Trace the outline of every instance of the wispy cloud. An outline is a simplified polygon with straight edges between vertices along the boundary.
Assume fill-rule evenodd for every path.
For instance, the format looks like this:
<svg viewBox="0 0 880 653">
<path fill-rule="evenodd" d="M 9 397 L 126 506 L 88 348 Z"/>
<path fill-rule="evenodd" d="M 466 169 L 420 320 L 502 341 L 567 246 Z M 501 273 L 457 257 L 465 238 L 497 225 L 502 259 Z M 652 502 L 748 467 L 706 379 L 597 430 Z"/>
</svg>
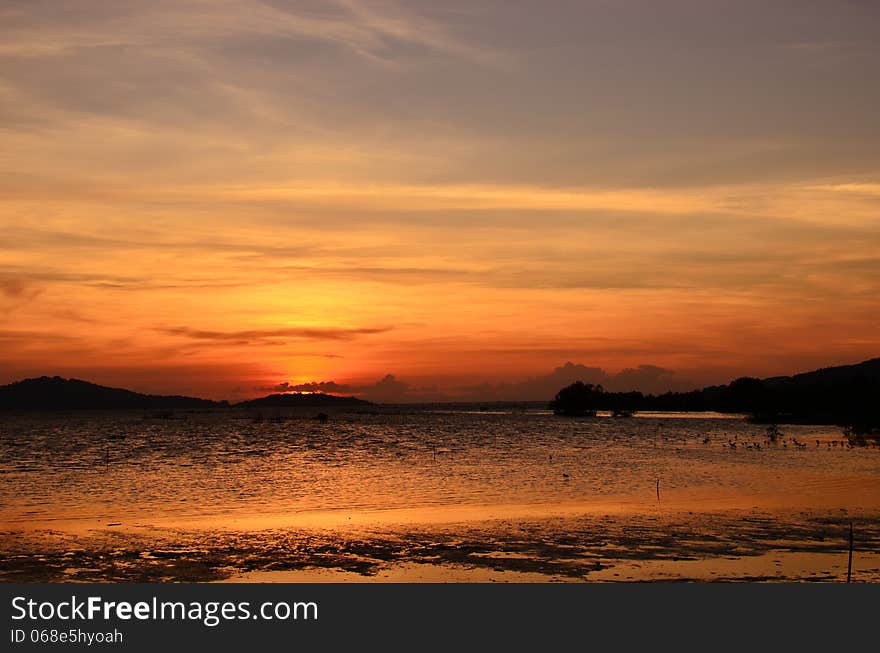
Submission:
<svg viewBox="0 0 880 653">
<path fill-rule="evenodd" d="M 275 386 L 276 390 L 282 392 L 321 392 L 333 394 L 354 394 L 372 401 L 391 403 L 433 399 L 438 398 L 438 391 L 436 387 L 428 388 L 415 388 L 408 383 L 400 380 L 392 374 L 387 374 L 376 382 L 363 384 L 342 384 L 332 381 L 311 382 L 300 384 L 291 384 L 286 382 Z"/>
<path fill-rule="evenodd" d="M 614 373 L 607 372 L 601 368 L 568 362 L 549 373 L 522 380 L 516 379 L 482 383 L 478 385 L 451 387 L 441 390 L 437 387 L 415 387 L 390 373 L 375 383 L 340 383 L 333 381 L 324 381 L 296 384 L 285 382 L 272 386 L 265 386 L 257 389 L 278 392 L 321 392 L 333 394 L 354 394 L 381 402 L 395 403 L 399 402 L 455 400 L 466 401 L 546 401 L 552 398 L 559 389 L 576 381 L 599 384 L 612 391 L 627 391 L 636 390 L 648 393 L 660 393 L 671 390 L 693 389 L 697 384 L 679 377 L 671 370 L 652 365 L 641 365 Z"/>
<path fill-rule="evenodd" d="M 0 132 L 4 144 L 0 162 L 0 305 L 22 329 L 3 354 L 2 374 L 45 366 L 138 375 L 173 383 L 183 367 L 219 397 L 224 386 L 250 389 L 280 378 L 295 386 L 329 378 L 398 395 L 441 395 L 456 387 L 539 377 L 563 360 L 585 360 L 602 370 L 636 369 L 644 362 L 703 381 L 722 368 L 769 374 L 877 354 L 880 280 L 879 166 L 876 108 L 880 102 L 877 3 L 815 2 L 803 13 L 765 2 L 669 1 L 659 13 L 650 1 L 555 3 L 551 11 L 539 2 L 440 3 L 387 0 L 50 1 L 0 2 Z M 825 360 L 812 361 L 819 342 Z"/>
<path fill-rule="evenodd" d="M 255 341 L 264 341 L 280 339 L 311 340 L 327 340 L 331 341 L 348 340 L 361 336 L 389 332 L 393 327 L 380 327 L 341 328 L 327 327 L 290 327 L 228 331 L 216 331 L 195 329 L 187 327 L 160 327 L 155 330 L 170 335 L 179 336 L 202 341 L 229 342 L 244 343 Z"/>
<path fill-rule="evenodd" d="M 0 54 L 35 57 L 56 55 L 84 48 L 116 46 L 139 47 L 180 47 L 181 43 L 198 44 L 240 36 L 297 38 L 309 41 L 322 41 L 342 47 L 369 60 L 388 63 L 395 60 L 394 49 L 397 44 L 414 44 L 474 61 L 490 60 L 490 52 L 460 39 L 428 16 L 417 13 L 417 7 L 404 3 L 380 3 L 352 0 L 313 2 L 222 0 L 208 4 L 192 0 L 172 3 L 127 2 L 116 11 L 108 11 L 105 3 L 79 2 L 75 13 L 40 7 L 38 2 L 29 10 L 7 6 L 2 13 L 10 25 L 9 37 L 0 48 Z M 52 20 L 52 14 L 64 21 Z"/>
</svg>

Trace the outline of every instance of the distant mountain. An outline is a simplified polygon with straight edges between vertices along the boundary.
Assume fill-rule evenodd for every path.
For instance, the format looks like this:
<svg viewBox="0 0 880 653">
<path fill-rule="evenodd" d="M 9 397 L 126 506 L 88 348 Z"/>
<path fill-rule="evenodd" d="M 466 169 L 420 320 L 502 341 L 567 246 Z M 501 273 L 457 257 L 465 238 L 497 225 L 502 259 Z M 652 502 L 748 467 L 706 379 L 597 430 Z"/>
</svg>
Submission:
<svg viewBox="0 0 880 653">
<path fill-rule="evenodd" d="M 47 411 L 57 410 L 152 409 L 164 410 L 226 408 L 230 403 L 183 396 L 163 396 L 143 394 L 124 389 L 107 387 L 76 379 L 44 376 L 22 380 L 0 387 L 0 409 Z M 243 408 L 286 408 L 371 406 L 371 402 L 352 397 L 342 397 L 320 393 L 308 394 L 293 393 L 289 394 L 274 394 L 234 405 Z"/>
<path fill-rule="evenodd" d="M 320 393 L 283 393 L 269 395 L 264 397 L 239 403 L 235 406 L 250 408 L 289 408 L 312 407 L 339 407 L 368 406 L 375 405 L 368 401 L 349 396 L 337 396 Z"/>
<path fill-rule="evenodd" d="M 827 385 L 850 382 L 861 379 L 872 382 L 880 381 L 880 358 L 875 358 L 855 364 L 825 368 L 809 372 L 788 376 L 774 377 L 762 380 L 769 387 L 774 387 L 788 385 L 806 387 L 806 386 Z"/>
<path fill-rule="evenodd" d="M 24 380 L 0 387 L 0 409 L 31 410 L 115 409 L 185 409 L 218 407 L 226 404 L 204 399 L 182 396 L 159 396 L 142 394 L 123 389 L 102 386 L 76 379 L 43 376 Z"/>
<path fill-rule="evenodd" d="M 562 388 L 549 406 L 560 415 L 588 415 L 600 410 L 610 410 L 622 413 L 640 410 L 681 411 L 715 411 L 751 414 L 753 421 L 773 423 L 835 424 L 850 427 L 857 433 L 880 434 L 880 359 L 876 358 L 858 364 L 826 368 L 796 375 L 761 379 L 749 377 L 738 378 L 725 385 L 713 386 L 685 393 L 670 392 L 660 395 L 645 395 L 639 392 L 617 393 L 604 391 L 601 386 L 579 383 Z"/>
</svg>

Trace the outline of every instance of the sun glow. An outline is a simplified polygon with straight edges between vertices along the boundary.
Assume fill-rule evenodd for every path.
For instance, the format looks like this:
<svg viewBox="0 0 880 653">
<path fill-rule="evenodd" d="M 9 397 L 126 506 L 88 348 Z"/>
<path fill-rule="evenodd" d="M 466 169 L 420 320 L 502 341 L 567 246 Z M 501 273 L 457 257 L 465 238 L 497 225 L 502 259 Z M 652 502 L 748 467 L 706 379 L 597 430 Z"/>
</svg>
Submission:
<svg viewBox="0 0 880 653">
<path fill-rule="evenodd" d="M 74 20 L 49 15 L 32 2 L 1 9 L 0 88 L 3 152 L 0 163 L 0 383 L 49 373 L 153 392 L 242 400 L 275 388 L 325 382 L 385 398 L 478 396 L 479 388 L 547 375 L 567 361 L 616 372 L 654 365 L 696 385 L 724 382 L 740 374 L 769 376 L 871 358 L 880 350 L 878 179 L 876 38 L 841 49 L 790 48 L 791 20 L 765 26 L 766 42 L 746 48 L 717 21 L 707 21 L 713 37 L 688 43 L 688 56 L 642 36 L 644 26 L 580 2 L 559 9 L 546 33 L 507 9 L 504 35 L 475 13 L 467 31 L 449 14 L 411 7 L 393 19 L 362 22 L 349 8 L 325 23 L 294 7 L 224 3 L 218 8 L 183 0 L 157 13 L 142 6 L 119 15 L 83 8 Z M 564 24 L 601 26 L 610 38 L 558 41 L 550 33 Z M 835 26 L 866 9 L 833 12 Z"/>
</svg>

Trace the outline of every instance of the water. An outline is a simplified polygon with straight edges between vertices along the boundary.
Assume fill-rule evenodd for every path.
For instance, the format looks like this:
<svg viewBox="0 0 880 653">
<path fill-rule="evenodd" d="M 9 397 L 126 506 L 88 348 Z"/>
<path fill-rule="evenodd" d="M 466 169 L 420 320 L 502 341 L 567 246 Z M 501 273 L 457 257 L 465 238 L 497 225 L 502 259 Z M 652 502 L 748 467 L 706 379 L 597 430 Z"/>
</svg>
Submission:
<svg viewBox="0 0 880 653">
<path fill-rule="evenodd" d="M 358 414 L 334 414 L 326 424 L 301 415 L 277 422 L 234 413 L 178 413 L 175 419 L 159 419 L 135 413 L 0 416 L 0 523 L 19 529 L 53 520 L 146 520 L 152 523 L 191 519 L 225 520 L 229 517 L 416 509 L 441 512 L 452 508 L 518 506 L 539 511 L 568 506 L 608 508 L 613 505 L 644 509 L 667 505 L 692 510 L 762 506 L 875 510 L 879 506 L 880 448 L 845 449 L 839 427 L 783 426 L 784 443 L 766 444 L 766 428 L 732 415 L 643 415 L 628 419 L 565 419 L 543 411 L 505 412 L 411 410 Z M 758 443 L 762 449 L 746 449 L 746 443 Z"/>
</svg>

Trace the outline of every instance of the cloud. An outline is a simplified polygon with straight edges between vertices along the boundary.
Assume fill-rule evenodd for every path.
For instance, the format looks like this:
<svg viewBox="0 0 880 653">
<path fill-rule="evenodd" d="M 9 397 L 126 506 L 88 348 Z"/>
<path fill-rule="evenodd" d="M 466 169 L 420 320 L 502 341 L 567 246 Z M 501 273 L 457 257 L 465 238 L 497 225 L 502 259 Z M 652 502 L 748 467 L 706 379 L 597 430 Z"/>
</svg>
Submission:
<svg viewBox="0 0 880 653">
<path fill-rule="evenodd" d="M 548 401 L 563 387 L 577 381 L 602 385 L 608 391 L 627 391 L 636 390 L 656 395 L 670 390 L 687 390 L 695 388 L 696 384 L 676 377 L 672 370 L 652 365 L 641 365 L 635 368 L 626 368 L 612 375 L 601 368 L 568 362 L 548 374 L 516 382 L 499 382 L 454 388 L 424 387 L 414 387 L 389 373 L 374 384 L 349 384 L 325 381 L 296 384 L 283 383 L 260 389 L 281 392 L 323 392 L 333 394 L 352 394 L 380 403 L 396 403 L 440 401 Z"/>
<path fill-rule="evenodd" d="M 602 385 L 606 390 L 615 392 L 636 390 L 641 392 L 655 394 L 673 390 L 685 390 L 695 388 L 696 384 L 683 379 L 676 378 L 672 370 L 652 365 L 641 365 L 636 368 L 626 368 L 614 374 L 609 373 L 601 368 L 568 362 L 546 375 L 531 378 L 518 382 L 487 383 L 460 389 L 461 397 L 477 400 L 535 401 L 552 399 L 561 388 L 577 381 Z"/>
<path fill-rule="evenodd" d="M 355 391 L 352 386 L 331 381 L 322 381 L 320 382 L 312 382 L 301 384 L 291 384 L 288 382 L 283 382 L 273 386 L 263 387 L 257 388 L 260 390 L 276 392 L 304 392 L 334 394 L 351 394 Z"/>
<path fill-rule="evenodd" d="M 188 327 L 162 327 L 154 330 L 170 335 L 185 337 L 193 340 L 223 342 L 232 342 L 238 344 L 256 341 L 261 342 L 290 339 L 307 340 L 327 340 L 331 341 L 348 340 L 364 335 L 383 333 L 391 331 L 394 327 L 373 327 L 351 328 L 319 327 L 291 327 L 271 329 L 260 329 L 229 331 L 219 331 L 195 329 Z"/>
<path fill-rule="evenodd" d="M 403 62 L 414 46 L 475 62 L 492 62 L 498 58 L 488 50 L 461 40 L 448 28 L 425 13 L 417 13 L 412 6 L 347 0 L 336 2 L 304 2 L 229 0 L 205 4 L 185 0 L 168 5 L 151 2 L 125 2 L 126 11 L 112 11 L 104 4 L 86 1 L 78 3 L 76 12 L 57 7 L 49 9 L 33 1 L 27 9 L 3 11 L 0 16 L 9 21 L 9 37 L 0 48 L 0 54 L 34 58 L 68 55 L 95 47 L 117 47 L 151 49 L 159 51 L 178 50 L 181 41 L 207 48 L 218 42 L 226 44 L 237 41 L 255 49 L 262 42 L 273 39 L 311 45 L 322 42 L 330 47 L 342 49 L 369 63 L 387 65 Z"/>
<path fill-rule="evenodd" d="M 362 281 L 406 285 L 417 285 L 461 281 L 475 281 L 481 276 L 474 271 L 456 268 L 358 266 L 351 266 L 286 266 L 280 269 L 286 272 L 306 275 L 310 278 L 348 279 Z"/>
<path fill-rule="evenodd" d="M 873 107 L 878 105 L 876 20 L 823 3 L 799 14 L 756 1 L 738 3 L 718 22 L 716 3 L 677 0 L 661 13 L 645 10 L 651 2 L 560 3 L 547 13 L 535 3 L 446 3 L 394 0 L 175 0 L 0 2 L 0 99 L 2 231 L 0 242 L 0 305 L 22 328 L 78 335 L 77 345 L 48 360 L 51 365 L 103 364 L 128 355 L 148 367 L 164 357 L 199 365 L 259 366 L 253 375 L 223 381 L 247 389 L 281 379 L 356 379 L 361 390 L 398 398 L 437 395 L 439 391 L 405 385 L 443 381 L 446 390 L 491 379 L 469 396 L 544 397 L 575 373 L 613 384 L 659 388 L 679 378 L 637 363 L 647 361 L 707 381 L 719 366 L 769 374 L 818 356 L 876 355 L 880 252 L 880 151 Z M 37 334 L 3 354 L 23 364 L 56 344 Z M 855 41 L 861 56 L 842 61 L 822 46 Z M 562 361 L 596 361 L 611 371 L 594 368 L 551 370 Z M 306 351 L 325 348 L 346 358 L 343 366 Z M 338 327 L 396 325 L 390 335 Z M 93 322 L 61 318 L 82 313 Z"/>
<path fill-rule="evenodd" d="M 25 277 L 4 275 L 0 274 L 0 308 L 8 312 L 14 311 L 34 300 L 41 294 L 42 288 L 31 279 Z"/>
<path fill-rule="evenodd" d="M 121 285 L 146 283 L 145 279 L 126 276 L 62 271 L 45 268 L 38 270 L 32 270 L 22 266 L 10 266 L 0 265 L 0 289 L 10 294 L 21 291 L 38 283 L 68 283 L 92 285 Z"/>
<path fill-rule="evenodd" d="M 0 294 L 8 298 L 15 300 L 22 300 L 36 295 L 40 291 L 32 286 L 34 285 L 27 280 L 17 277 L 0 277 Z"/>
<path fill-rule="evenodd" d="M 675 378 L 675 371 L 652 365 L 640 365 L 636 368 L 625 368 L 610 378 L 607 385 L 609 390 L 622 391 L 638 390 L 647 393 L 655 394 L 673 390 L 691 389 L 694 385 L 680 379 Z"/>
<path fill-rule="evenodd" d="M 391 403 L 401 401 L 405 401 L 410 398 L 410 387 L 407 383 L 400 381 L 392 374 L 388 374 L 373 385 L 360 388 L 360 392 L 366 399 L 382 403 Z"/>
<path fill-rule="evenodd" d="M 291 384 L 284 382 L 270 388 L 278 392 L 321 392 L 331 394 L 356 395 L 373 402 L 382 403 L 400 403 L 438 400 L 446 397 L 436 386 L 422 387 L 413 387 L 409 383 L 399 380 L 392 374 L 387 374 L 374 383 L 366 384 L 347 384 L 330 381 L 311 382 L 300 384 Z"/>
</svg>

